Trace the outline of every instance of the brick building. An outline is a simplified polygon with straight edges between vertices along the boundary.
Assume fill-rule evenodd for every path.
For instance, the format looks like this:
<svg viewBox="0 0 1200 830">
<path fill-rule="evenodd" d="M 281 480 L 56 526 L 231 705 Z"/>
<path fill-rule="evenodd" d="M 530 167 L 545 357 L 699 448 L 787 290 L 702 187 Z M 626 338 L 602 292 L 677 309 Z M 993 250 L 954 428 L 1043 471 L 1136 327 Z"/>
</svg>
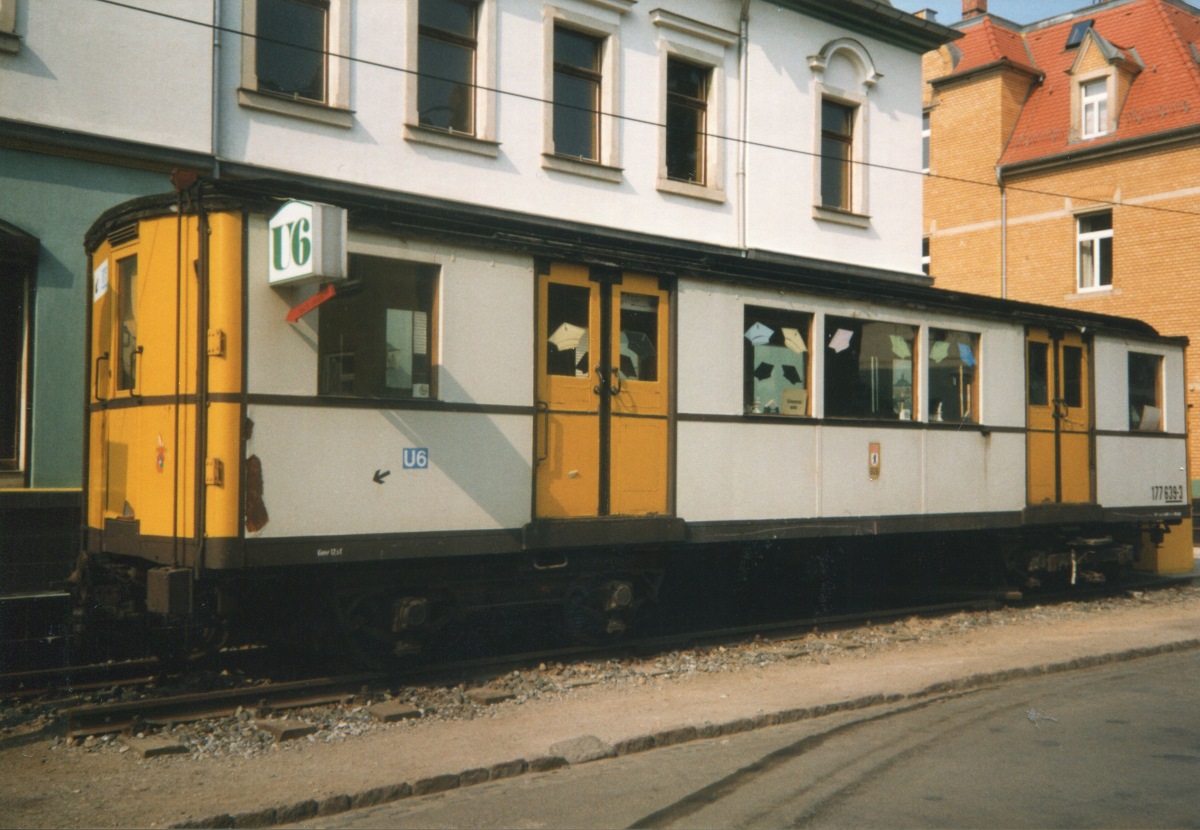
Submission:
<svg viewBox="0 0 1200 830">
<path fill-rule="evenodd" d="M 1192 290 L 1197 233 L 1200 229 L 1200 9 L 1179 0 L 1108 0 L 1025 26 L 988 13 L 986 0 L 964 0 L 962 21 L 952 24 L 964 37 L 924 57 L 928 179 L 925 185 L 925 250 L 929 271 L 941 287 L 1144 319 L 1165 334 L 1200 337 L 1200 301 Z M 1200 348 L 1191 348 L 1188 363 L 1191 458 L 1200 456 Z M 1199 466 L 1192 464 L 1192 499 L 1200 499 Z"/>
</svg>

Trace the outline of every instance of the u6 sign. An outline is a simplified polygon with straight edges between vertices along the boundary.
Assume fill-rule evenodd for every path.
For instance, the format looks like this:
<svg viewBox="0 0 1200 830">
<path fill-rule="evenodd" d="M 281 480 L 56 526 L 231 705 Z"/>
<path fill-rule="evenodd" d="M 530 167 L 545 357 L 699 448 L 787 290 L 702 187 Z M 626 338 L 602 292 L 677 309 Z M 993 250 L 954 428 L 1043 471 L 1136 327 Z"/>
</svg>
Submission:
<svg viewBox="0 0 1200 830">
<path fill-rule="evenodd" d="M 325 204 L 289 200 L 269 221 L 269 252 L 268 281 L 273 286 L 315 281 L 328 281 L 344 279 L 347 272 L 347 214 L 344 209 Z"/>
</svg>

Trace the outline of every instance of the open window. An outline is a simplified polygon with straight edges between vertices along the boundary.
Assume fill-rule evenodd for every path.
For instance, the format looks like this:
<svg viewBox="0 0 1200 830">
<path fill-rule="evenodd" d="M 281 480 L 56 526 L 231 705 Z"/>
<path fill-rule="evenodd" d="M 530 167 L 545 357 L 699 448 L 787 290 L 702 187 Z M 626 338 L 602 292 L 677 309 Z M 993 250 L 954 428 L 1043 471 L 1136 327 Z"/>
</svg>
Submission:
<svg viewBox="0 0 1200 830">
<path fill-rule="evenodd" d="M 927 369 L 929 389 L 928 418 L 929 422 L 979 423 L 979 385 L 977 381 L 979 366 L 979 335 L 968 332 L 931 328 L 929 332 L 929 360 Z"/>
<path fill-rule="evenodd" d="M 1128 377 L 1130 430 L 1137 431 L 1157 432 L 1163 429 L 1163 406 L 1162 357 L 1158 355 L 1134 352 L 1129 352 L 1128 357 Z"/>
<path fill-rule="evenodd" d="M 320 307 L 318 326 L 318 386 L 320 394 L 380 398 L 436 398 L 435 357 L 435 303 L 438 267 L 396 260 L 355 255 L 350 257 L 350 282 Z"/>
<path fill-rule="evenodd" d="M 826 318 L 824 335 L 825 351 L 824 394 L 825 416 L 832 417 L 908 420 L 913 419 L 914 381 L 914 359 L 917 329 L 910 325 L 831 316 Z"/>
<path fill-rule="evenodd" d="M 743 344 L 744 362 L 744 413 L 749 414 L 769 414 L 801 417 L 810 414 L 810 369 L 809 352 L 813 315 L 808 313 L 747 306 L 744 312 Z"/>
</svg>

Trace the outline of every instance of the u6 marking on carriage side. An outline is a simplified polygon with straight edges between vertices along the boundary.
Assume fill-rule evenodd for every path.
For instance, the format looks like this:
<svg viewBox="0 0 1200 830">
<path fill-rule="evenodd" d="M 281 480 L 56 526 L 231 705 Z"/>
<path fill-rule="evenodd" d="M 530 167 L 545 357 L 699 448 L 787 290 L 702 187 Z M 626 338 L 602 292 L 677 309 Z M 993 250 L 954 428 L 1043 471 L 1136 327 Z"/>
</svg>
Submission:
<svg viewBox="0 0 1200 830">
<path fill-rule="evenodd" d="M 426 448 L 410 448 L 403 450 L 402 463 L 403 469 L 427 469 L 429 465 L 429 450 Z"/>
</svg>

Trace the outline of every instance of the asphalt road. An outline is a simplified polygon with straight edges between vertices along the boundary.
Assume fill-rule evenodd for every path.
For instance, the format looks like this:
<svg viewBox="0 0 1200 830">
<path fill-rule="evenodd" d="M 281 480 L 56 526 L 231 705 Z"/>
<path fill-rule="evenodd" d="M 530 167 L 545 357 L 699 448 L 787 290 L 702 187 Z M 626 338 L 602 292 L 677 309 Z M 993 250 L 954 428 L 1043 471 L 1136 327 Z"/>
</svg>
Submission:
<svg viewBox="0 0 1200 830">
<path fill-rule="evenodd" d="M 302 827 L 390 828 L 855 827 L 1122 827 L 1200 827 L 1200 653 L 1155 658 L 827 718 L 635 755 L 404 801 L 307 822 Z"/>
</svg>

